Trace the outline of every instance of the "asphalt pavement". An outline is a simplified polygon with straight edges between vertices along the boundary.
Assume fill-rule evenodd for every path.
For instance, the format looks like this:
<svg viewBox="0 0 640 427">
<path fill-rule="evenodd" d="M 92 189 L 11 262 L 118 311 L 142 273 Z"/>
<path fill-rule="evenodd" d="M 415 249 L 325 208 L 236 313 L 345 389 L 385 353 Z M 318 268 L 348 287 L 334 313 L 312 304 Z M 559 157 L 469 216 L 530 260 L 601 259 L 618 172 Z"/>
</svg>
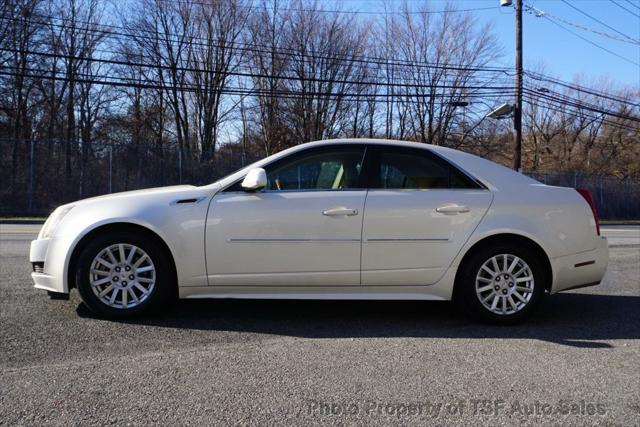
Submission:
<svg viewBox="0 0 640 427">
<path fill-rule="evenodd" d="M 33 289 L 29 276 L 28 246 L 39 226 L 1 224 L 0 229 L 0 425 L 122 425 L 283 424 L 454 424 L 640 425 L 640 228 L 631 226 L 603 227 L 603 234 L 610 236 L 611 256 L 609 269 L 602 285 L 547 297 L 529 322 L 509 328 L 472 323 L 446 302 L 183 301 L 163 314 L 131 322 L 112 322 L 93 318 L 74 292 L 70 301 L 49 301 L 44 292 Z"/>
</svg>

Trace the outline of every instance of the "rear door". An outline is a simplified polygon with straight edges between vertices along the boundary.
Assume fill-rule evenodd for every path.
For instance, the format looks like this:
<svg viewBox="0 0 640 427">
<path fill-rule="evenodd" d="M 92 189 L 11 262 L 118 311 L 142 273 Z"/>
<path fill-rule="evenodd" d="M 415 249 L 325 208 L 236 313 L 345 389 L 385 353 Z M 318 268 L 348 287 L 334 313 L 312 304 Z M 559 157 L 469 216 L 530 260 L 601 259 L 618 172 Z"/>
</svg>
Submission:
<svg viewBox="0 0 640 427">
<path fill-rule="evenodd" d="M 426 149 L 386 146 L 373 146 L 368 149 L 370 189 L 367 196 L 363 224 L 362 268 L 361 279 L 363 285 L 426 285 L 437 283 L 486 212 L 492 201 L 492 193 L 443 159 Z"/>
</svg>

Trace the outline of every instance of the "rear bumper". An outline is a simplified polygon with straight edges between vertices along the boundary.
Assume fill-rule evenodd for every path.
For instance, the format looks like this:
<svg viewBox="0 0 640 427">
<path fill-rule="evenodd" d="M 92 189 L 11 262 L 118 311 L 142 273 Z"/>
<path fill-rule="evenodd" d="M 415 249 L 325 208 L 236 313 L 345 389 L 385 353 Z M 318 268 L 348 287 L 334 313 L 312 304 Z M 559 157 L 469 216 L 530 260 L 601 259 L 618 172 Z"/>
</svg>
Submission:
<svg viewBox="0 0 640 427">
<path fill-rule="evenodd" d="M 598 241 L 595 249 L 588 251 L 556 258 L 551 260 L 554 277 L 551 293 L 599 284 L 605 274 L 609 258 L 609 252 L 607 239 L 601 236 Z"/>
</svg>

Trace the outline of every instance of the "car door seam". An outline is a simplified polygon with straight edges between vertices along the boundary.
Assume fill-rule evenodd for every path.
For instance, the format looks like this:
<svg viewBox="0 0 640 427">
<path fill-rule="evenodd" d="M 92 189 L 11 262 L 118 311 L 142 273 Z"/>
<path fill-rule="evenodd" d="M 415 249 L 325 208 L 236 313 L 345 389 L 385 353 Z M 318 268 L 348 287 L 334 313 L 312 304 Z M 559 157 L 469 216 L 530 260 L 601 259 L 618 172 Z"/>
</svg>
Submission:
<svg viewBox="0 0 640 427">
<path fill-rule="evenodd" d="M 360 278 L 359 283 L 362 287 L 362 263 L 363 251 L 364 233 L 363 235 L 364 230 L 364 226 L 366 211 L 366 204 L 368 196 L 369 190 L 368 188 L 365 193 L 365 196 L 362 209 L 361 231 L 360 240 L 360 256 L 359 273 L 360 271 L 359 278 Z"/>
</svg>

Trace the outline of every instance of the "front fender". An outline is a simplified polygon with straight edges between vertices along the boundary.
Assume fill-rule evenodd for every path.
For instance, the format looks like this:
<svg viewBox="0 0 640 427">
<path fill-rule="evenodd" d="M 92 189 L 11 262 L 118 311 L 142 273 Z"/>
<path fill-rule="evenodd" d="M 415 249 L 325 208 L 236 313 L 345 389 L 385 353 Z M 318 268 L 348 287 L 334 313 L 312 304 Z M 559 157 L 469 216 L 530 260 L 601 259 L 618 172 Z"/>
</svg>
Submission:
<svg viewBox="0 0 640 427">
<path fill-rule="evenodd" d="M 72 264 L 72 256 L 79 243 L 89 234 L 102 227 L 118 224 L 127 224 L 142 227 L 157 235 L 166 244 L 175 263 L 179 286 L 207 286 L 207 280 L 204 250 L 204 227 L 211 190 L 193 191 L 179 197 L 193 198 L 195 202 L 183 204 L 172 203 L 174 198 L 146 198 L 127 200 L 119 199 L 125 203 L 114 203 L 109 198 L 80 203 L 65 216 L 49 240 L 45 262 L 45 274 L 54 277 L 56 291 L 68 293 L 70 284 L 69 268 Z"/>
</svg>

